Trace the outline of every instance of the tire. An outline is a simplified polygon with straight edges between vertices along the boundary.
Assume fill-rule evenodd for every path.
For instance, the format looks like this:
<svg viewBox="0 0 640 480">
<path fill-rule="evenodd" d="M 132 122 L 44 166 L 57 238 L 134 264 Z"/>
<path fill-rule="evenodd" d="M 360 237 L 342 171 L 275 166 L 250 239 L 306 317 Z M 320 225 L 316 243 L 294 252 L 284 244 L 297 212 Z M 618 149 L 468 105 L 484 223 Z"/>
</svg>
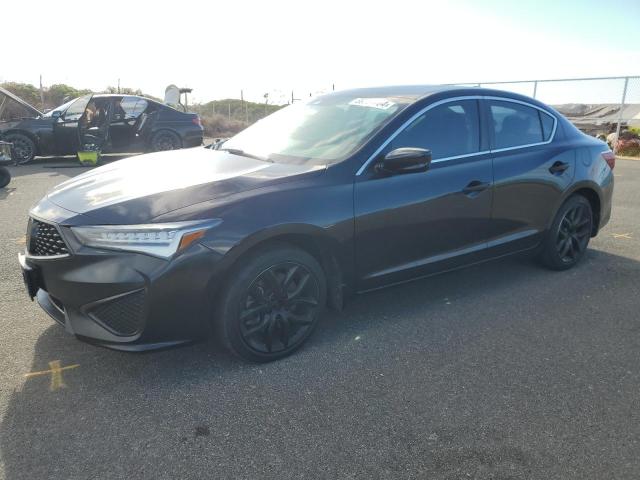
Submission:
<svg viewBox="0 0 640 480">
<path fill-rule="evenodd" d="M 315 330 L 326 302 L 326 282 L 324 272 L 315 258 L 303 250 L 286 244 L 276 244 L 250 254 L 239 266 L 231 271 L 228 283 L 219 296 L 214 329 L 225 348 L 240 358 L 252 362 L 269 362 L 289 355 L 299 348 Z"/>
<path fill-rule="evenodd" d="M 13 133 L 4 136 L 3 140 L 12 143 L 12 156 L 14 161 L 21 165 L 27 164 L 35 157 L 37 150 L 36 144 L 31 138 L 26 135 L 18 133 Z"/>
<path fill-rule="evenodd" d="M 9 183 L 11 179 L 11 175 L 9 171 L 6 167 L 0 167 L 0 188 L 2 188 L 6 187 Z"/>
<path fill-rule="evenodd" d="M 161 151 L 176 150 L 182 148 L 182 143 L 180 138 L 175 132 L 168 130 L 161 130 L 154 134 L 151 140 L 151 146 L 153 151 Z"/>
<path fill-rule="evenodd" d="M 539 261 L 549 269 L 558 270 L 566 270 L 576 265 L 582 258 L 590 240 L 593 223 L 593 214 L 589 201 L 581 195 L 573 195 L 559 209 L 550 228 L 546 234 L 539 256 Z"/>
</svg>

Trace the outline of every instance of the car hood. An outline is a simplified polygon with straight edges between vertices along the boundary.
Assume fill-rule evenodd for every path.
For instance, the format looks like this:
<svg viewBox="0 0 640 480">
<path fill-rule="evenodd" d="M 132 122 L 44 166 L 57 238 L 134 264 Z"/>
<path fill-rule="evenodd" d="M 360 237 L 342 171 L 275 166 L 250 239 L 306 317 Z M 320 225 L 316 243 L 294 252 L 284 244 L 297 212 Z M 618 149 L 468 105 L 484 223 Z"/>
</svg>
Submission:
<svg viewBox="0 0 640 480">
<path fill-rule="evenodd" d="M 20 106 L 18 107 L 23 113 L 18 117 L 27 117 L 25 118 L 34 117 L 41 117 L 43 113 L 19 97 L 4 88 L 0 87 L 0 107 L 6 108 L 4 101 L 10 106 L 12 101 L 16 103 Z M 3 119 L 2 112 L 2 108 L 0 108 L 0 119 Z"/>
<path fill-rule="evenodd" d="M 323 166 L 295 165 L 271 163 L 219 151 L 198 147 L 177 151 L 161 152 L 132 157 L 97 168 L 66 181 L 53 188 L 47 195 L 44 203 L 50 203 L 81 216 L 86 221 L 108 224 L 131 224 L 148 222 L 168 212 L 206 201 L 292 180 L 310 172 L 324 170 Z M 33 213 L 38 216 L 37 206 Z"/>
</svg>

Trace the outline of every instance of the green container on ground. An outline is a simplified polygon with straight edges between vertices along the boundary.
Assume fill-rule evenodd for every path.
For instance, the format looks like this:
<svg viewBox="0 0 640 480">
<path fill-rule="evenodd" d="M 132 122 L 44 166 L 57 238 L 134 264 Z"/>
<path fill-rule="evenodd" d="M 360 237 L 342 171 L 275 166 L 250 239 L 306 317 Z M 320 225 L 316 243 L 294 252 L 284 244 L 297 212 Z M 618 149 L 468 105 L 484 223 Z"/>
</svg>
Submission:
<svg viewBox="0 0 640 480">
<path fill-rule="evenodd" d="M 96 151 L 78 151 L 77 156 L 79 160 L 83 165 L 88 166 L 96 166 L 98 163 L 100 155 L 100 151 L 94 150 Z"/>
</svg>

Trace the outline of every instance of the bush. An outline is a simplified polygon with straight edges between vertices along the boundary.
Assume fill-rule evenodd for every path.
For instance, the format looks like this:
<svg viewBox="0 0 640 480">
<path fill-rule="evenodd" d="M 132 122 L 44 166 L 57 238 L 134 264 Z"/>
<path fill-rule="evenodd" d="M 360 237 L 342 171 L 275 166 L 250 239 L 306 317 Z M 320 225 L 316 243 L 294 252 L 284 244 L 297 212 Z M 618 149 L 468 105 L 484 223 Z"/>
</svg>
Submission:
<svg viewBox="0 0 640 480">
<path fill-rule="evenodd" d="M 618 142 L 616 154 L 623 156 L 634 156 L 632 157 L 640 156 L 640 139 L 636 138 L 631 139 L 622 139 Z"/>
<path fill-rule="evenodd" d="M 230 119 L 226 116 L 221 114 L 210 114 L 208 115 L 201 115 L 201 119 L 206 137 L 221 138 L 231 137 L 248 126 L 244 122 L 234 119 Z"/>
</svg>

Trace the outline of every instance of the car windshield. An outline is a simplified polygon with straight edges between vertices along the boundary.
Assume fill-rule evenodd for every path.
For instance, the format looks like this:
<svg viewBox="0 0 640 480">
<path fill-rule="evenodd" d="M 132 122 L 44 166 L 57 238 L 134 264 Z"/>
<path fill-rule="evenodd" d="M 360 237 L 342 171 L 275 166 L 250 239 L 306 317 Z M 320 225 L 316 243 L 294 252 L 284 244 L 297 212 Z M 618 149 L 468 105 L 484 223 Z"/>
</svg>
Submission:
<svg viewBox="0 0 640 480">
<path fill-rule="evenodd" d="M 288 106 L 276 112 L 244 130 L 225 142 L 220 150 L 229 150 L 279 163 L 306 164 L 325 164 L 334 163 L 344 159 L 361 146 L 390 119 L 414 100 L 413 98 L 395 97 L 375 98 L 341 94 L 331 94 Z"/>
<path fill-rule="evenodd" d="M 69 106 L 78 99 L 76 98 L 73 99 L 53 109 L 45 114 L 44 113 L 44 117 L 51 117 L 53 113 L 53 112 L 57 111 L 62 112 L 66 111 Z"/>
</svg>

